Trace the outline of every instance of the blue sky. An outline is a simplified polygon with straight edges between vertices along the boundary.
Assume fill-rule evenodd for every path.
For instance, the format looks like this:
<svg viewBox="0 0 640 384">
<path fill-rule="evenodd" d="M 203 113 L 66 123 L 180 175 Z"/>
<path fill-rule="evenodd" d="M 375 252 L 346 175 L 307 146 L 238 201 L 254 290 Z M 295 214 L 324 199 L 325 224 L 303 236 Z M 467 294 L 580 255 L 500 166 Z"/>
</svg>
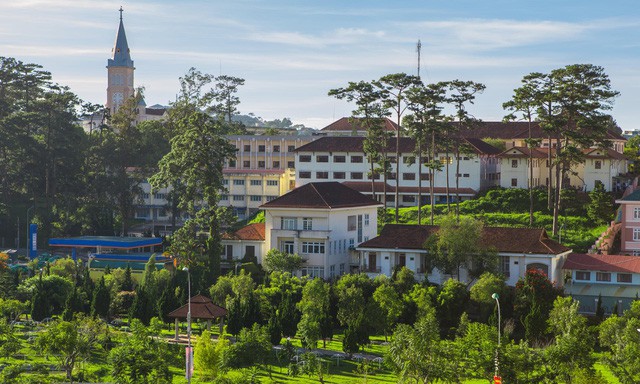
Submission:
<svg viewBox="0 0 640 384">
<path fill-rule="evenodd" d="M 295 122 L 320 129 L 339 117 L 350 115 L 352 105 L 326 96 L 329 89 L 344 86 L 350 81 L 371 80 L 386 74 L 402 72 L 415 74 L 417 69 L 416 42 L 422 40 L 422 79 L 428 82 L 459 79 L 485 83 L 487 89 L 468 110 L 482 120 L 500 120 L 505 113 L 500 105 L 508 100 L 524 75 L 535 71 L 546 72 L 573 63 L 590 63 L 605 67 L 615 89 L 621 92 L 611 113 L 624 130 L 639 128 L 635 113 L 640 102 L 640 14 L 637 1 L 625 0 L 595 1 L 587 0 L 446 0 L 396 1 L 210 0 L 153 1 L 49 0 L 5 0 L 0 3 L 0 54 L 40 64 L 52 73 L 56 82 L 67 85 L 84 100 L 102 103 L 106 101 L 106 65 L 118 25 L 118 8 L 122 5 L 127 36 L 136 68 L 136 84 L 145 86 L 147 104 L 166 104 L 175 97 L 179 78 L 191 67 L 216 75 L 221 73 L 244 78 L 246 82 L 239 92 L 241 113 L 252 113 L 267 119 L 289 117 Z"/>
</svg>

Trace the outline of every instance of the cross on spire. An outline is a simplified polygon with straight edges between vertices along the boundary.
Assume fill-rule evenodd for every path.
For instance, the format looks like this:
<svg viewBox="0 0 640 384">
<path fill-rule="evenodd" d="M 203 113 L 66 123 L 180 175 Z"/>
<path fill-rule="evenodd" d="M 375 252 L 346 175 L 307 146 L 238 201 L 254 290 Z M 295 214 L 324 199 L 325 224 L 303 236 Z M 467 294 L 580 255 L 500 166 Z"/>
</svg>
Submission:
<svg viewBox="0 0 640 384">
<path fill-rule="evenodd" d="M 122 16 L 123 10 L 122 5 L 119 10 L 120 14 L 120 19 L 121 21 L 123 17 Z"/>
</svg>

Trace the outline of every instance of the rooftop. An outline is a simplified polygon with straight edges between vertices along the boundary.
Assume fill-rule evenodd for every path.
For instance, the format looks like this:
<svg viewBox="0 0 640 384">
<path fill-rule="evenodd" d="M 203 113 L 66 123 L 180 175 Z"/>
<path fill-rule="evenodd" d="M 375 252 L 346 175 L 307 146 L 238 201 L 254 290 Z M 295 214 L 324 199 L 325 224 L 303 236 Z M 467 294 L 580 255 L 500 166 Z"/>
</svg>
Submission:
<svg viewBox="0 0 640 384">
<path fill-rule="evenodd" d="M 584 254 L 572 253 L 568 255 L 562 269 L 571 270 L 577 270 L 598 271 L 631 273 L 640 273 L 640 257 L 636 256 L 614 255 L 590 254 Z"/>
<path fill-rule="evenodd" d="M 259 208 L 297 208 L 330 209 L 366 206 L 381 206 L 381 203 L 343 184 L 336 182 L 317 182 L 306 184 L 297 188 L 278 198 L 264 204 Z"/>
</svg>

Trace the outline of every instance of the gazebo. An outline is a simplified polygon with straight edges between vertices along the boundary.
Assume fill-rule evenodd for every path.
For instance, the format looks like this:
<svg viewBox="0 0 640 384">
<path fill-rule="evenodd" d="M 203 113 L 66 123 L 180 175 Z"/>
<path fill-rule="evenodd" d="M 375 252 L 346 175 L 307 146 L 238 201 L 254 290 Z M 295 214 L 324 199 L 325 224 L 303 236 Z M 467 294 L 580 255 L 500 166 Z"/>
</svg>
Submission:
<svg viewBox="0 0 640 384">
<path fill-rule="evenodd" d="M 199 294 L 190 299 L 191 307 L 191 319 L 203 319 L 207 320 L 207 328 L 209 330 L 213 319 L 220 318 L 220 333 L 223 333 L 224 317 L 229 312 L 224 308 L 213 303 L 211 299 L 203 295 Z M 168 318 L 175 318 L 175 339 L 179 340 L 179 320 L 187 318 L 189 303 L 188 303 L 173 311 L 168 314 Z"/>
</svg>

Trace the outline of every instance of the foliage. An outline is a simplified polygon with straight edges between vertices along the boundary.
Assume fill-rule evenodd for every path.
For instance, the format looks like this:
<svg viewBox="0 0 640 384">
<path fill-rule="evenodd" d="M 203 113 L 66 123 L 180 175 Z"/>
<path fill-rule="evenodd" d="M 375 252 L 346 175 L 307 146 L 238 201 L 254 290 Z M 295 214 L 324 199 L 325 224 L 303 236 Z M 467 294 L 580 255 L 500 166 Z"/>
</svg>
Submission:
<svg viewBox="0 0 640 384">
<path fill-rule="evenodd" d="M 302 299 L 297 305 L 302 315 L 298 327 L 298 333 L 301 338 L 303 347 L 310 349 L 316 347 L 317 340 L 321 338 L 321 325 L 325 318 L 329 316 L 329 304 L 330 291 L 329 284 L 317 278 L 307 282 L 303 288 Z"/>
<path fill-rule="evenodd" d="M 118 383 L 136 384 L 167 383 L 171 383 L 171 375 L 168 364 L 168 348 L 166 343 L 155 339 L 147 328 L 138 319 L 132 319 L 131 324 L 132 333 L 129 337 L 125 338 L 121 344 L 110 351 L 109 356 L 109 362 L 112 368 L 112 375 Z"/>
<path fill-rule="evenodd" d="M 604 186 L 601 182 L 597 182 L 594 189 L 589 194 L 590 202 L 587 208 L 587 215 L 593 222 L 601 224 L 608 224 L 613 217 L 614 212 L 613 199 L 610 193 L 605 191 Z"/>
<path fill-rule="evenodd" d="M 537 340 L 544 336 L 545 322 L 548 317 L 555 300 L 562 293 L 562 289 L 555 286 L 547 277 L 543 272 L 535 269 L 530 269 L 526 271 L 524 278 L 520 278 L 516 284 L 514 310 L 515 315 L 525 326 L 529 341 Z"/>
<path fill-rule="evenodd" d="M 608 365 L 617 377 L 623 382 L 638 382 L 640 379 L 640 333 L 636 330 L 640 328 L 640 301 L 633 301 L 629 310 L 625 311 L 624 315 L 621 318 L 614 314 L 602 322 L 599 329 L 599 341 L 602 346 L 607 349 L 603 357 L 604 362 Z"/>
<path fill-rule="evenodd" d="M 65 370 L 67 379 L 72 379 L 72 372 L 77 363 L 80 359 L 89 357 L 94 352 L 101 349 L 105 337 L 106 328 L 105 324 L 98 320 L 84 317 L 78 317 L 72 321 L 61 321 L 55 322 L 48 326 L 44 332 L 38 335 L 37 343 L 41 350 L 53 357 L 59 362 L 61 368 Z"/>
<path fill-rule="evenodd" d="M 200 376 L 207 379 L 215 379 L 220 373 L 222 359 L 222 355 L 229 344 L 228 340 L 220 336 L 216 342 L 211 340 L 211 333 L 205 329 L 198 338 L 194 348 L 194 361 L 195 371 Z"/>
<path fill-rule="evenodd" d="M 436 308 L 439 322 L 445 334 L 449 333 L 457 327 L 459 319 L 464 311 L 469 296 L 465 285 L 459 281 L 454 279 L 448 279 L 443 285 L 437 297 L 437 306 Z"/>
<path fill-rule="evenodd" d="M 94 316 L 99 316 L 108 320 L 109 320 L 110 294 L 105 284 L 104 276 L 103 278 L 102 276 L 95 290 L 91 306 L 91 314 Z"/>
<path fill-rule="evenodd" d="M 387 335 L 394 327 L 397 320 L 400 316 L 402 311 L 402 303 L 400 299 L 400 296 L 390 284 L 382 284 L 374 291 L 373 296 L 374 301 L 377 303 L 383 316 L 379 320 L 380 326 L 383 330 L 386 339 Z"/>
<path fill-rule="evenodd" d="M 249 367 L 255 364 L 265 364 L 269 357 L 272 347 L 266 329 L 255 323 L 251 328 L 243 328 L 240 332 L 237 342 L 225 349 L 222 355 L 222 365 L 227 368 L 236 368 Z"/>
<path fill-rule="evenodd" d="M 281 272 L 287 272 L 292 273 L 300 268 L 304 261 L 298 254 L 289 254 L 276 249 L 270 249 L 264 257 L 262 267 L 269 273 L 276 271 Z"/>
</svg>

